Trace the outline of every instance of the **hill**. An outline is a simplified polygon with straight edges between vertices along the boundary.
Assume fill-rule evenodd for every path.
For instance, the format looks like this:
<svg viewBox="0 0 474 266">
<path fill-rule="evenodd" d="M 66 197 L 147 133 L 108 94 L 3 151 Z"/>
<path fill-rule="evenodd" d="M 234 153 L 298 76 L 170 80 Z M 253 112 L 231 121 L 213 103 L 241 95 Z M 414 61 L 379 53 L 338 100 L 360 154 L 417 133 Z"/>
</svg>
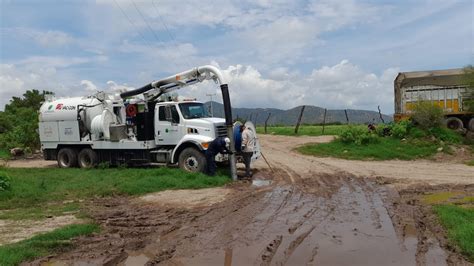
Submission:
<svg viewBox="0 0 474 266">
<path fill-rule="evenodd" d="M 269 125 L 295 125 L 302 107 L 299 106 L 291 109 L 285 110 L 274 108 L 232 108 L 232 113 L 234 118 L 250 119 L 257 124 L 263 124 L 271 112 L 271 116 L 268 122 Z M 357 124 L 373 122 L 377 123 L 381 123 L 380 117 L 378 112 L 365 110 L 359 110 L 347 109 L 347 113 L 350 123 L 357 123 Z M 323 122 L 324 112 L 324 108 L 308 105 L 306 105 L 302 120 L 302 124 L 318 124 Z M 346 118 L 344 110 L 329 110 L 328 108 L 326 116 L 326 123 L 346 123 Z M 223 103 L 212 102 L 215 117 L 224 117 Z M 386 123 L 393 120 L 392 116 L 381 114 Z M 210 108 L 211 102 L 204 103 Z"/>
</svg>

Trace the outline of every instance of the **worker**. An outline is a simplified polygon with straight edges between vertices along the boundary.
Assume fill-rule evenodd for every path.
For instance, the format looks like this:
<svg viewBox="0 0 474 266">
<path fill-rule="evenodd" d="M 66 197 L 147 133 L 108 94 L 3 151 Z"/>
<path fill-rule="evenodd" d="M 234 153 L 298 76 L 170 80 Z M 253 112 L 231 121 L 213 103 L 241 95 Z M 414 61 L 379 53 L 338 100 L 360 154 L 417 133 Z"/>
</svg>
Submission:
<svg viewBox="0 0 474 266">
<path fill-rule="evenodd" d="M 251 173 L 250 168 L 251 160 L 253 155 L 255 143 L 255 134 L 251 129 L 247 127 L 243 127 L 242 136 L 242 154 L 245 166 L 245 177 L 249 178 L 252 177 L 252 171 Z"/>
<path fill-rule="evenodd" d="M 216 166 L 215 157 L 218 153 L 225 154 L 231 154 L 230 149 L 230 139 L 227 137 L 218 137 L 212 141 L 209 145 L 208 148 L 205 153 L 207 162 L 207 169 L 206 174 L 211 175 L 209 176 L 214 176 L 216 172 Z"/>
<path fill-rule="evenodd" d="M 245 128 L 245 126 L 243 125 L 237 125 L 239 126 L 235 126 L 233 132 L 235 147 L 236 154 L 240 154 L 242 151 L 242 133 Z"/>
</svg>

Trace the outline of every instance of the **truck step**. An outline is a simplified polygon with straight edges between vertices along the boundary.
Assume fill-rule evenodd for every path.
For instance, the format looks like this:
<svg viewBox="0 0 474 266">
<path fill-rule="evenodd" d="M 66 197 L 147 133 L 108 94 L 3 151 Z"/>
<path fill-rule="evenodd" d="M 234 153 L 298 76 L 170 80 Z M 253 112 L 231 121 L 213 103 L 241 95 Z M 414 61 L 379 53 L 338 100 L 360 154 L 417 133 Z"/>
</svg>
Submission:
<svg viewBox="0 0 474 266">
<path fill-rule="evenodd" d="M 167 154 L 172 154 L 170 153 L 174 150 L 172 149 L 157 149 L 159 150 L 154 150 L 149 153 L 155 153 L 164 154 L 162 153 Z"/>
</svg>

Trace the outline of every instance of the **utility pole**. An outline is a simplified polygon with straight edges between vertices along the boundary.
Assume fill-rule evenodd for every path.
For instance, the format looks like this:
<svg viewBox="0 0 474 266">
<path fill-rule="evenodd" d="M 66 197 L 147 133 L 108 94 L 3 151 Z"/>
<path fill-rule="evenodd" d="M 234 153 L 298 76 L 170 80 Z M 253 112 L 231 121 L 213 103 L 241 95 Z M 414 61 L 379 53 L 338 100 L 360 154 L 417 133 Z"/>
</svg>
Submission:
<svg viewBox="0 0 474 266">
<path fill-rule="evenodd" d="M 213 102 L 212 97 L 218 95 L 215 93 L 211 94 L 213 93 L 209 94 L 207 94 L 205 95 L 210 97 L 210 103 L 211 111 L 210 109 L 211 113 L 211 117 L 213 117 Z"/>
</svg>

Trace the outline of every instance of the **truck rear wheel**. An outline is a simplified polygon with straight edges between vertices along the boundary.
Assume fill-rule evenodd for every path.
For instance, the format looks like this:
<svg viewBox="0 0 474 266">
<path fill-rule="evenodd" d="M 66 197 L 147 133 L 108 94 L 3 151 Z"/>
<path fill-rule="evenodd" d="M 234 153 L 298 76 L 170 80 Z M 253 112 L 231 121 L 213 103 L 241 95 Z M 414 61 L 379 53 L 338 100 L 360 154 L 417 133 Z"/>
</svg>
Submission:
<svg viewBox="0 0 474 266">
<path fill-rule="evenodd" d="M 203 153 L 196 149 L 196 148 L 195 148 L 190 147 L 186 148 L 181 152 L 179 156 L 178 163 L 179 167 L 184 170 L 190 172 L 204 172 L 206 167 L 206 159 Z"/>
<path fill-rule="evenodd" d="M 468 127 L 469 131 L 474 132 L 474 118 L 471 118 L 468 124 Z"/>
<path fill-rule="evenodd" d="M 64 148 L 60 149 L 57 156 L 58 166 L 61 168 L 71 168 L 77 166 L 77 155 L 76 151 L 70 148 Z"/>
<path fill-rule="evenodd" d="M 84 148 L 79 152 L 78 159 L 78 163 L 81 168 L 92 168 L 98 165 L 98 157 L 96 152 L 89 148 Z"/>
<path fill-rule="evenodd" d="M 462 120 L 456 117 L 450 117 L 445 120 L 445 122 L 446 126 L 450 129 L 455 130 L 460 130 L 464 129 Z"/>
</svg>

